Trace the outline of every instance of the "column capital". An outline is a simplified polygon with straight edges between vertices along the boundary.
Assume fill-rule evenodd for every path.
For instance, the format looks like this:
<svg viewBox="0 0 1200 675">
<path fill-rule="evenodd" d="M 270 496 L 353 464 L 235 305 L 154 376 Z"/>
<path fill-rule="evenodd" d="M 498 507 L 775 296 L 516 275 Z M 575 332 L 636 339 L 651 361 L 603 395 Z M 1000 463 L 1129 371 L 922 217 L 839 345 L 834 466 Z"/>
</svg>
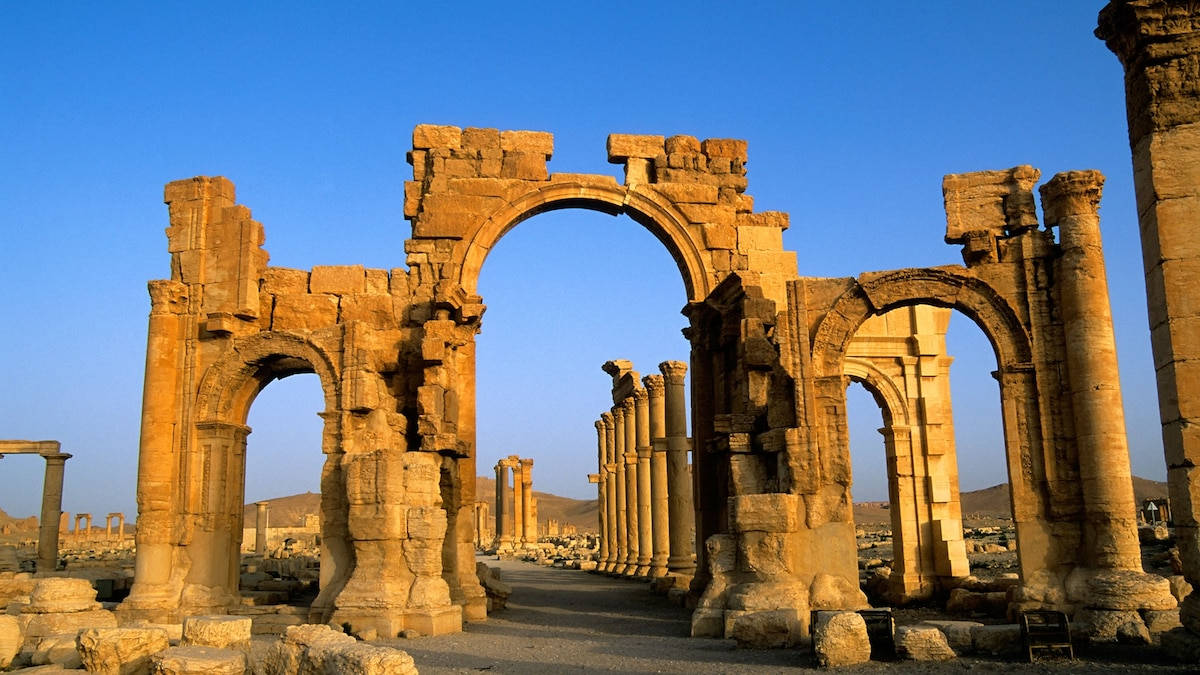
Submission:
<svg viewBox="0 0 1200 675">
<path fill-rule="evenodd" d="M 664 377 L 666 385 L 675 384 L 682 384 L 688 368 L 687 364 L 681 361 L 665 361 L 659 364 L 659 369 Z"/>
<path fill-rule="evenodd" d="M 600 418 L 600 423 L 607 429 L 613 428 L 614 424 L 614 417 L 612 413 L 606 411 L 601 414 Z"/>
<path fill-rule="evenodd" d="M 633 390 L 632 398 L 635 404 L 636 405 L 648 402 L 649 398 L 649 393 L 645 388 L 639 387 Z"/>
<path fill-rule="evenodd" d="M 633 395 L 622 400 L 619 405 L 624 415 L 628 417 L 634 415 L 636 404 Z"/>
<path fill-rule="evenodd" d="M 54 463 L 59 464 L 65 464 L 65 461 L 73 457 L 73 455 L 68 453 L 57 453 L 53 454 L 42 454 L 41 456 L 45 459 L 48 464 Z"/>
<path fill-rule="evenodd" d="M 1105 42 L 1109 49 L 1127 66 L 1140 58 L 1180 37 L 1195 37 L 1200 31 L 1200 13 L 1183 4 L 1167 0 L 1113 0 L 1098 13 L 1098 25 L 1093 34 Z"/>
<path fill-rule="evenodd" d="M 636 465 L 638 460 L 638 454 L 637 450 L 628 450 L 623 454 L 624 463 L 627 465 Z"/>
<path fill-rule="evenodd" d="M 1039 188 L 1044 214 L 1044 220 L 1047 227 L 1056 226 L 1062 219 L 1074 216 L 1092 216 L 1097 215 L 1105 178 L 1099 171 L 1093 170 L 1060 172 Z"/>
<path fill-rule="evenodd" d="M 663 376 L 659 374 L 652 374 L 643 377 L 642 380 L 645 389 L 651 397 L 662 396 L 665 392 L 665 381 Z"/>
<path fill-rule="evenodd" d="M 519 462 L 523 468 L 532 468 L 534 464 L 534 460 L 531 458 L 520 458 Z"/>
</svg>

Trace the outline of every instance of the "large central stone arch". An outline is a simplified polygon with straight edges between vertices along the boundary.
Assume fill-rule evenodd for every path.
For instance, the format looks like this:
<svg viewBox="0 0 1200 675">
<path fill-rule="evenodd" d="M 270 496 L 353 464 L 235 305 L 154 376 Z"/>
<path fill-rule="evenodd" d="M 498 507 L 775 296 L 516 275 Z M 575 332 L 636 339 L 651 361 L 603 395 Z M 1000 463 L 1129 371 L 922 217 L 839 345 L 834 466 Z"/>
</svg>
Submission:
<svg viewBox="0 0 1200 675">
<path fill-rule="evenodd" d="M 557 175 L 547 184 L 538 186 L 513 198 L 468 231 L 455 247 L 454 260 L 459 262 L 458 284 L 469 294 L 476 294 L 479 275 L 487 256 L 502 237 L 520 223 L 536 215 L 550 211 L 576 208 L 597 211 L 615 216 L 627 215 L 650 231 L 666 248 L 679 267 L 689 302 L 702 301 L 711 290 L 711 281 L 715 274 L 704 255 L 703 241 L 698 241 L 688 227 L 688 219 L 672 203 L 651 187 L 644 185 L 623 186 L 606 176 L 570 176 L 562 179 Z"/>
</svg>

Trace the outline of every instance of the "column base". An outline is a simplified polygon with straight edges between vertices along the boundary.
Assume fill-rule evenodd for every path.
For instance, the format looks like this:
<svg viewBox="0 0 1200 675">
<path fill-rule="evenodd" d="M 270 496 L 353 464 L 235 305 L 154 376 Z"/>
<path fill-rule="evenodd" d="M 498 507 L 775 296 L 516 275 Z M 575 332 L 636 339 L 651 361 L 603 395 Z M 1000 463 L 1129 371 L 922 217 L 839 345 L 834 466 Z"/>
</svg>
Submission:
<svg viewBox="0 0 1200 675">
<path fill-rule="evenodd" d="M 399 636 L 404 630 L 412 630 L 424 635 L 430 636 L 457 633 L 462 631 L 463 612 L 461 607 L 454 605 L 449 607 L 417 610 L 407 610 L 380 608 L 338 608 L 332 615 L 331 622 L 338 624 L 348 624 L 352 632 L 361 632 L 365 630 L 374 630 L 380 638 L 391 638 Z"/>
<path fill-rule="evenodd" d="M 650 569 L 648 564 L 639 564 L 633 576 L 640 578 L 648 578 Z"/>
</svg>

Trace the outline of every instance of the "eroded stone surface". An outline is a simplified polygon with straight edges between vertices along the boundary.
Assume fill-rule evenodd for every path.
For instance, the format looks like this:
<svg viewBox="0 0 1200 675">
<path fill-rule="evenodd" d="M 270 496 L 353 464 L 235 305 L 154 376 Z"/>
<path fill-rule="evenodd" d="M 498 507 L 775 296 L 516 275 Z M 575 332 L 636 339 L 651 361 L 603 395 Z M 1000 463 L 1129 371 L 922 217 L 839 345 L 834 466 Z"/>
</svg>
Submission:
<svg viewBox="0 0 1200 675">
<path fill-rule="evenodd" d="M 134 628 L 93 628 L 80 631 L 75 640 L 75 645 L 82 663 L 88 671 L 120 675 L 144 673 L 150 669 L 150 655 L 169 648 L 169 642 L 165 631 L 158 629 Z"/>
<path fill-rule="evenodd" d="M 827 612 L 820 615 L 814 628 L 813 641 L 813 650 L 819 664 L 828 667 L 844 666 L 865 663 L 870 660 L 871 648 L 865 622 L 861 616 L 854 612 Z"/>
</svg>

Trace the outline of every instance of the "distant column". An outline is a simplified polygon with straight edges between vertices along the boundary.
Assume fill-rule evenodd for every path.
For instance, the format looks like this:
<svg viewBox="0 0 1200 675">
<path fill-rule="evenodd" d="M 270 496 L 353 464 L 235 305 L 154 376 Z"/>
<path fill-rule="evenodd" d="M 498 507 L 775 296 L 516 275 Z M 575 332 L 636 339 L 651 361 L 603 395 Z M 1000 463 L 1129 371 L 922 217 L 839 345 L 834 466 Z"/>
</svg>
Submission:
<svg viewBox="0 0 1200 675">
<path fill-rule="evenodd" d="M 538 535 L 536 505 L 532 484 L 532 472 L 534 460 L 530 458 L 520 459 L 522 474 L 523 524 L 522 529 L 525 542 L 531 545 L 537 543 Z"/>
<path fill-rule="evenodd" d="M 648 394 L 644 388 L 636 388 L 634 394 L 636 426 L 635 430 L 636 442 L 638 489 L 638 531 L 639 551 L 637 576 L 649 576 L 653 545 L 651 477 L 651 447 L 650 443 Z"/>
<path fill-rule="evenodd" d="M 638 487 L 636 437 L 636 417 L 635 402 L 632 396 L 620 402 L 624 419 L 624 467 L 626 487 L 626 528 L 627 550 L 625 576 L 636 576 L 639 553 Z"/>
<path fill-rule="evenodd" d="M 497 505 L 495 524 L 497 535 L 497 551 L 511 551 L 513 547 L 513 533 L 511 527 L 511 507 L 513 496 L 508 484 L 508 459 L 501 459 L 496 466 L 496 483 Z"/>
<path fill-rule="evenodd" d="M 687 365 L 679 361 L 665 361 L 658 366 L 664 378 L 665 426 L 667 445 L 667 468 L 669 525 L 670 539 L 669 548 L 668 571 L 672 574 L 690 578 L 695 573 L 694 517 L 691 475 L 688 466 L 689 443 L 687 437 L 685 381 Z"/>
<path fill-rule="evenodd" d="M 607 515 L 607 496 L 606 492 L 607 476 L 605 471 L 606 439 L 603 420 L 597 420 L 594 424 L 597 435 L 597 470 L 595 482 L 597 487 L 598 521 L 598 540 L 599 548 L 597 560 L 599 569 L 603 569 L 608 559 L 609 551 L 607 533 L 608 524 Z"/>
<path fill-rule="evenodd" d="M 511 519 L 513 523 L 513 542 L 515 548 L 523 548 L 526 540 L 526 534 L 524 530 L 525 520 L 525 507 L 523 469 L 518 455 L 511 455 L 509 459 L 512 471 L 513 493 L 513 506 Z"/>
<path fill-rule="evenodd" d="M 118 521 L 118 539 L 123 540 L 125 535 L 125 517 L 123 513 L 117 513 Z"/>
<path fill-rule="evenodd" d="M 60 521 L 65 461 L 73 456 L 66 453 L 42 455 L 46 462 L 44 478 L 42 507 L 39 525 L 38 559 L 37 568 L 39 572 L 54 571 L 57 566 Z"/>
<path fill-rule="evenodd" d="M 649 576 L 653 578 L 661 577 L 667 575 L 667 564 L 669 556 L 669 510 L 666 435 L 665 431 L 664 382 L 662 375 L 649 375 L 642 378 L 649 398 L 649 432 L 651 451 L 650 466 L 652 534 L 653 543 Z"/>
<path fill-rule="evenodd" d="M 256 508 L 255 541 L 255 555 L 259 557 L 265 557 L 267 545 L 267 533 L 269 514 L 269 502 L 265 501 L 255 502 Z"/>
<path fill-rule="evenodd" d="M 616 558 L 611 572 L 623 575 L 628 565 L 629 549 L 627 505 L 627 474 L 625 468 L 625 415 L 623 407 L 618 404 L 613 407 L 612 412 L 614 420 L 613 473 L 616 479 L 615 506 L 616 510 L 615 519 L 617 526 Z"/>
<path fill-rule="evenodd" d="M 607 543 L 607 552 L 603 571 L 612 571 L 616 566 L 618 558 L 618 501 L 615 457 L 615 426 L 614 417 L 611 412 L 604 412 L 601 416 L 601 421 L 604 425 L 605 447 L 604 463 L 602 467 L 602 473 L 605 477 L 606 511 L 607 522 L 605 536 Z"/>
</svg>

